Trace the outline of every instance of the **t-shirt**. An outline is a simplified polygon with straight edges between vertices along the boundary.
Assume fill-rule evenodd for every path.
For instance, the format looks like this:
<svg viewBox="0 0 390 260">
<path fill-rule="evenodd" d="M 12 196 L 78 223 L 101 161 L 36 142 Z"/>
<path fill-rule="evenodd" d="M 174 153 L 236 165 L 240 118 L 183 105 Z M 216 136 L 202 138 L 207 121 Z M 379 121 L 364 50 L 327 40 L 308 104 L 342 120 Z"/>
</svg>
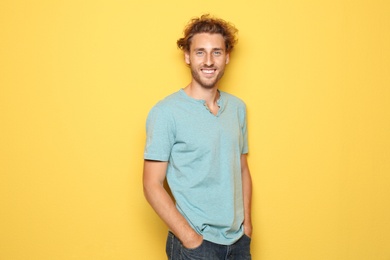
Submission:
<svg viewBox="0 0 390 260">
<path fill-rule="evenodd" d="M 189 96 L 181 89 L 157 103 L 149 113 L 146 124 L 147 136 L 144 157 L 147 160 L 168 161 L 167 176 L 167 182 L 175 199 L 177 208 L 190 224 L 204 239 L 218 244 L 231 245 L 243 235 L 243 224 L 244 215 L 240 156 L 248 152 L 246 113 L 246 106 L 240 99 L 223 91 L 219 91 L 221 97 L 218 101 L 219 109 L 217 115 L 212 114 L 208 109 L 204 100 L 198 100 Z"/>
</svg>

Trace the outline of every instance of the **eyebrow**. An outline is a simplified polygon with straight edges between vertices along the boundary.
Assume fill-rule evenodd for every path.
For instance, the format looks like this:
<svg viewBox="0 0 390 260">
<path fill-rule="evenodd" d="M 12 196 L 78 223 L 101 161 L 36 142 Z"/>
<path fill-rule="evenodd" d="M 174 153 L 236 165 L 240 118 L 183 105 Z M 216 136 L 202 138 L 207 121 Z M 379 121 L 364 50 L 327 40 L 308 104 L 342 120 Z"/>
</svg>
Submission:
<svg viewBox="0 0 390 260">
<path fill-rule="evenodd" d="M 212 51 L 224 51 L 224 49 L 222 48 L 213 48 Z M 204 51 L 207 49 L 203 48 L 195 48 L 194 51 Z"/>
</svg>

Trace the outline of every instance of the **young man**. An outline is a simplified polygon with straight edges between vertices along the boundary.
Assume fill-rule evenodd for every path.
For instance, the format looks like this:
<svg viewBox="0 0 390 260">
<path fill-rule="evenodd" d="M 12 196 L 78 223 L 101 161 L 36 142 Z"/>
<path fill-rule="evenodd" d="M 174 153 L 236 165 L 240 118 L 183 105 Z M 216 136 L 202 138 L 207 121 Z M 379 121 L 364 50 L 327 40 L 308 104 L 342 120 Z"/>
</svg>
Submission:
<svg viewBox="0 0 390 260">
<path fill-rule="evenodd" d="M 251 208 L 252 184 L 246 156 L 248 152 L 246 116 L 246 105 L 239 99 L 219 89 L 219 82 L 229 61 L 231 52 L 236 42 L 237 29 L 226 21 L 206 15 L 192 19 L 185 29 L 183 38 L 177 41 L 178 47 L 184 51 L 185 61 L 191 70 L 192 79 L 188 86 L 158 102 L 149 113 L 147 121 L 147 138 L 144 156 L 144 171 L 143 180 L 145 197 L 162 220 L 168 225 L 169 231 L 166 248 L 168 259 L 203 259 L 207 260 L 228 259 L 237 259 L 242 260 L 251 259 L 250 250 L 250 238 L 252 233 Z M 166 177 L 176 204 L 162 186 Z"/>
</svg>

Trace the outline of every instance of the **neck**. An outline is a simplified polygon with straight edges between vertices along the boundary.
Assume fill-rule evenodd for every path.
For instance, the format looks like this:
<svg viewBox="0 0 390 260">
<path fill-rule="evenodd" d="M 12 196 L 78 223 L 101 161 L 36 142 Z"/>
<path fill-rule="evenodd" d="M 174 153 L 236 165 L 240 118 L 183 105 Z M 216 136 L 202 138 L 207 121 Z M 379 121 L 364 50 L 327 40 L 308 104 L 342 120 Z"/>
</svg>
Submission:
<svg viewBox="0 0 390 260">
<path fill-rule="evenodd" d="M 219 98 L 218 86 L 215 86 L 211 88 L 205 88 L 196 84 L 195 85 L 192 81 L 189 85 L 184 88 L 185 93 L 194 99 L 205 100 L 208 105 L 214 105 Z"/>
</svg>

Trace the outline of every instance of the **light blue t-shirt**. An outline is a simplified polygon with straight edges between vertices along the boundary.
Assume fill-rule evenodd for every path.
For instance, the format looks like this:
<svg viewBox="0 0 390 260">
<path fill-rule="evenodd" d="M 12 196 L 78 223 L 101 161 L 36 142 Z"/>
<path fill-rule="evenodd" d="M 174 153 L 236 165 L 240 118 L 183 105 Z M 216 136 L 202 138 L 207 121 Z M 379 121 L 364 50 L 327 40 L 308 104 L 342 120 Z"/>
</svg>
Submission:
<svg viewBox="0 0 390 260">
<path fill-rule="evenodd" d="M 177 208 L 190 224 L 204 239 L 218 244 L 231 245 L 243 235 L 243 227 L 244 213 L 242 187 L 240 157 L 248 152 L 246 113 L 246 107 L 243 101 L 225 92 L 220 91 L 220 97 L 218 104 L 220 108 L 217 115 L 213 115 L 207 108 L 204 100 L 198 100 L 188 96 L 182 89 L 156 104 L 149 113 L 146 124 L 147 136 L 144 157 L 147 160 L 168 161 L 167 180 L 176 202 Z"/>
</svg>

